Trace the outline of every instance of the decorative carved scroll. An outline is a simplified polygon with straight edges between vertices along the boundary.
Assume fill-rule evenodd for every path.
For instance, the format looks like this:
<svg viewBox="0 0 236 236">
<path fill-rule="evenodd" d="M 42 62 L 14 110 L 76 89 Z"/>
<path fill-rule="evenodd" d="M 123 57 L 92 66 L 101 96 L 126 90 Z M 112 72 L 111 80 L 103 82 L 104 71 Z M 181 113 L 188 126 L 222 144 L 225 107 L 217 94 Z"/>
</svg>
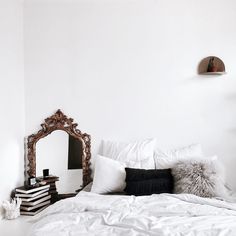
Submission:
<svg viewBox="0 0 236 236">
<path fill-rule="evenodd" d="M 82 162 L 83 174 L 83 186 L 85 186 L 91 182 L 91 174 L 90 165 L 91 153 L 90 148 L 91 150 L 91 144 L 90 135 L 81 132 L 77 127 L 77 123 L 73 123 L 73 119 L 66 116 L 61 110 L 57 110 L 55 114 L 45 119 L 45 122 L 41 124 L 41 129 L 35 134 L 28 136 L 27 141 L 27 147 L 28 167 L 27 174 L 30 176 L 36 176 L 36 143 L 41 139 L 45 137 L 51 133 L 56 130 L 62 130 L 66 132 L 70 135 L 78 139 L 82 142 L 83 148 Z"/>
</svg>

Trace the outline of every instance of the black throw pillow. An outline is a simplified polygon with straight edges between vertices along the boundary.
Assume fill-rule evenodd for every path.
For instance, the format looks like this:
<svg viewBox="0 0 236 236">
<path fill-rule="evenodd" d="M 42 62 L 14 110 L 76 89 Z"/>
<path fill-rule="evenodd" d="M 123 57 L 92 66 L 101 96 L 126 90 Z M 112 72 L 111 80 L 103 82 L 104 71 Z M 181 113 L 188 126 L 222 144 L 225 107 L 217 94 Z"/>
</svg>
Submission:
<svg viewBox="0 0 236 236">
<path fill-rule="evenodd" d="M 126 174 L 126 187 L 124 191 L 129 195 L 134 195 L 136 196 L 147 195 L 165 193 L 172 193 L 173 191 L 174 184 L 173 179 L 173 177 L 171 173 L 171 169 L 157 169 L 149 170 L 141 169 L 125 168 Z"/>
</svg>

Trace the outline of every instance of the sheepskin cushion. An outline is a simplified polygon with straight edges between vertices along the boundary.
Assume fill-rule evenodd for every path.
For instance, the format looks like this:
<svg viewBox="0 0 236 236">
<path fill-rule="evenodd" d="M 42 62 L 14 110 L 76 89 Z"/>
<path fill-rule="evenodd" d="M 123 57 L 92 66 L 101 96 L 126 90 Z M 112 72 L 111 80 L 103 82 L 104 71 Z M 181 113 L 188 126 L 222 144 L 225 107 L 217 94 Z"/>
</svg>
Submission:
<svg viewBox="0 0 236 236">
<path fill-rule="evenodd" d="M 223 175 L 223 171 L 222 167 L 217 160 L 211 160 L 187 160 L 178 162 L 172 169 L 172 174 L 174 178 L 174 193 L 185 193 L 194 194 L 201 197 L 226 197 L 226 190 L 224 184 Z"/>
</svg>

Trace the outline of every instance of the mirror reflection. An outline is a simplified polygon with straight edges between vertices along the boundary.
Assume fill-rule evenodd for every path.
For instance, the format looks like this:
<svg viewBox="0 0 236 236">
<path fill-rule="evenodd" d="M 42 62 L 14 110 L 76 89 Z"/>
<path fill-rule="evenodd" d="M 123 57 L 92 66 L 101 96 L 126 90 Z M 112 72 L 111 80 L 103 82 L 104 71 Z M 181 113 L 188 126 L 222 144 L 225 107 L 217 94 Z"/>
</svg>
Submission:
<svg viewBox="0 0 236 236">
<path fill-rule="evenodd" d="M 56 187 L 59 194 L 70 193 L 75 192 L 82 183 L 82 157 L 83 147 L 81 141 L 69 135 L 65 131 L 57 130 L 49 135 L 42 139 L 40 139 L 36 145 L 36 176 L 43 176 L 43 169 L 49 169 L 49 175 L 59 176 L 59 181 L 56 182 Z"/>
</svg>

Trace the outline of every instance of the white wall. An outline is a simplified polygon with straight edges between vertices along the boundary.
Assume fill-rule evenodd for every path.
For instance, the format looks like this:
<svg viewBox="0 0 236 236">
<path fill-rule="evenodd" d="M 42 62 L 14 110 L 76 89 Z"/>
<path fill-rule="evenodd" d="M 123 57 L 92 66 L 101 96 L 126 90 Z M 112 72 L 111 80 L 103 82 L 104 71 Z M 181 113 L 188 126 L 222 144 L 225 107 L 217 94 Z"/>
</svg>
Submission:
<svg viewBox="0 0 236 236">
<path fill-rule="evenodd" d="M 11 191 L 18 185 L 23 184 L 24 174 L 24 93 L 23 59 L 23 3 L 19 0 L 8 0 L 6 1 L 0 0 L 0 61 L 0 104 L 1 112 L 0 121 L 1 125 L 0 140 L 0 201 L 10 198 Z"/>
<path fill-rule="evenodd" d="M 25 0 L 25 72 L 26 94 L 26 133 L 29 134 L 37 130 L 44 118 L 52 114 L 57 108 L 61 108 L 65 113 L 75 118 L 81 130 L 92 135 L 93 155 L 97 150 L 101 139 L 129 140 L 150 137 L 157 137 L 159 147 L 174 147 L 196 142 L 202 143 L 207 155 L 217 154 L 224 163 L 227 169 L 227 179 L 236 191 L 235 155 L 236 151 L 236 68 L 235 64 L 236 58 L 236 0 L 181 0 L 177 1 L 165 0 L 41 0 Z M 205 77 L 197 75 L 197 65 L 204 56 L 215 55 L 220 57 L 224 60 L 228 74 L 221 77 Z"/>
</svg>

